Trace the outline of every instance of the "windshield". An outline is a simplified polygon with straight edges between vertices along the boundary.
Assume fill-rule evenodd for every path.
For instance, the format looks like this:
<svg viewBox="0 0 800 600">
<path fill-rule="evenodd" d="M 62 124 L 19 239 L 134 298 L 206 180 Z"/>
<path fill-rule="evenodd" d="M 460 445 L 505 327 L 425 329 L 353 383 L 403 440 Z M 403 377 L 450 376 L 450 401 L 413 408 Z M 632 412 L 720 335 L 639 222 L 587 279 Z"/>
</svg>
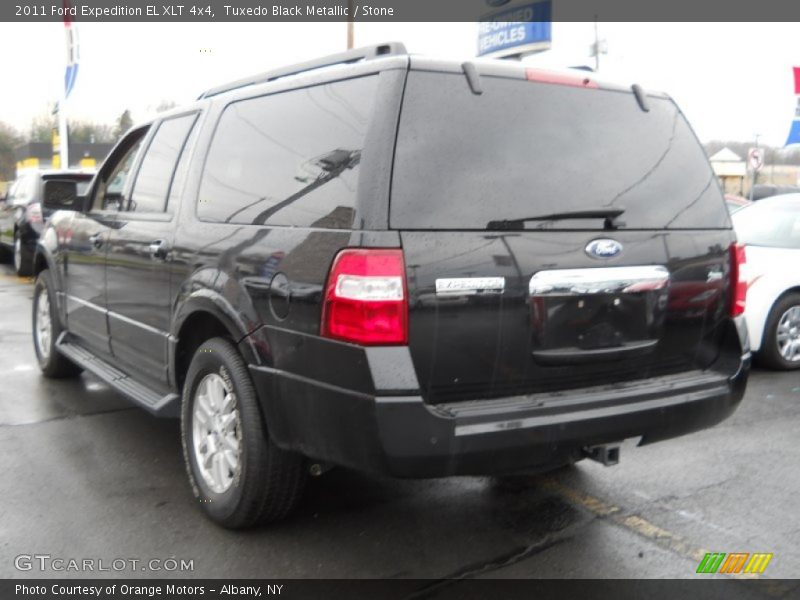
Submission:
<svg viewBox="0 0 800 600">
<path fill-rule="evenodd" d="M 593 90 L 486 76 L 482 77 L 483 94 L 473 94 L 464 75 L 412 71 L 409 76 L 399 128 L 391 200 L 391 227 L 403 229 L 486 229 L 492 221 L 525 219 L 556 213 L 621 209 L 625 211 L 616 226 L 629 229 L 700 228 L 728 228 L 730 224 L 719 186 L 701 147 L 680 111 L 670 99 L 648 96 L 649 113 L 641 109 L 632 93 L 606 90 Z M 524 228 L 604 228 L 603 217 L 524 222 Z"/>
<path fill-rule="evenodd" d="M 35 175 L 25 175 L 18 179 L 11 189 L 9 197 L 11 204 L 16 205 L 23 205 L 29 203 L 34 197 L 36 195 L 37 179 Z"/>
</svg>

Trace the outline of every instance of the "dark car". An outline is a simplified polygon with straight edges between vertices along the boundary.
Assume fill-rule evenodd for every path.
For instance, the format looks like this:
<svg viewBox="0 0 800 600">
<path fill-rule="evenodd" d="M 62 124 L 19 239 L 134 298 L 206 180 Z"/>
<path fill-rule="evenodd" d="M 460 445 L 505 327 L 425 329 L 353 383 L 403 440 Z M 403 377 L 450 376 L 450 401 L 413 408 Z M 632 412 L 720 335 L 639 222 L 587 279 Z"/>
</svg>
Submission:
<svg viewBox="0 0 800 600">
<path fill-rule="evenodd" d="M 0 201 L 0 245 L 4 245 L 13 252 L 13 264 L 16 273 L 21 276 L 31 275 L 33 271 L 33 260 L 37 242 L 46 220 L 56 207 L 64 208 L 70 197 L 85 193 L 94 174 L 81 171 L 54 171 L 29 171 L 19 176 L 10 186 L 5 201 Z M 49 181 L 60 182 L 58 191 L 53 185 L 51 194 L 61 194 L 60 202 L 53 205 L 44 201 L 45 182 Z M 71 194 L 64 194 L 64 186 L 73 188 Z"/>
<path fill-rule="evenodd" d="M 800 187 L 792 185 L 762 184 L 755 184 L 753 188 L 751 196 L 753 201 L 757 201 L 765 198 L 774 196 L 776 195 L 800 193 Z"/>
<path fill-rule="evenodd" d="M 120 141 L 98 173 L 82 211 L 58 211 L 40 241 L 33 311 L 35 349 L 44 375 L 57 378 L 87 369 L 140 405 L 158 415 L 180 416 L 186 469 L 199 505 L 213 520 L 232 528 L 281 518 L 297 503 L 307 475 L 338 465 L 405 478 L 550 470 L 588 456 L 613 465 L 623 440 L 651 443 L 711 426 L 731 415 L 743 396 L 750 365 L 743 315 L 746 288 L 739 276 L 745 254 L 736 243 L 720 189 L 701 146 L 674 102 L 665 95 L 597 81 L 584 71 L 549 72 L 501 61 L 456 62 L 409 56 L 400 45 L 387 44 L 284 69 L 209 90 L 196 102 L 134 129 Z"/>
</svg>

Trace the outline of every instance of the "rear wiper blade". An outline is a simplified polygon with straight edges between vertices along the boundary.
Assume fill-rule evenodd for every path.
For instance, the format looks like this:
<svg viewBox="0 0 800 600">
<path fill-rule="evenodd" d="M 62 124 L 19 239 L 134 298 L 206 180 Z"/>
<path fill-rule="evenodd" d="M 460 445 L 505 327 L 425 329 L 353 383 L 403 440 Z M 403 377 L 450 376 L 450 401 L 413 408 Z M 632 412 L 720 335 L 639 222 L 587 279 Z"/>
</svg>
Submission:
<svg viewBox="0 0 800 600">
<path fill-rule="evenodd" d="M 615 220 L 625 212 L 625 209 L 621 207 L 613 208 L 598 208 L 561 212 L 535 216 L 515 219 L 503 220 L 495 220 L 491 221 L 487 224 L 486 228 L 490 230 L 498 230 L 519 229 L 523 228 L 526 222 L 535 221 L 548 221 L 590 219 L 596 218 L 599 219 L 604 219 L 604 228 L 613 230 L 624 223 L 615 223 Z"/>
</svg>

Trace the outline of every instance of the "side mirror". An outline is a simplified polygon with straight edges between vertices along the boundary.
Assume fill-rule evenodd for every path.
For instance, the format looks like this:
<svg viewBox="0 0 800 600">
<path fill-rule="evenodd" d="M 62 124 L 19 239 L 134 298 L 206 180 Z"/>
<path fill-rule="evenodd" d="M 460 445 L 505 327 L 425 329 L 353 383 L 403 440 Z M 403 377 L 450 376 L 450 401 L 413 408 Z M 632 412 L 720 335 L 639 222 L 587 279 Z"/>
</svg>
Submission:
<svg viewBox="0 0 800 600">
<path fill-rule="evenodd" d="M 76 197 L 75 206 L 73 210 L 80 212 L 88 212 L 91 208 L 91 196 L 88 192 L 86 195 L 80 195 Z"/>
<path fill-rule="evenodd" d="M 50 210 L 82 210 L 85 203 L 80 201 L 81 197 L 77 194 L 77 182 L 70 180 L 51 179 L 44 182 L 43 189 L 43 207 Z"/>
</svg>

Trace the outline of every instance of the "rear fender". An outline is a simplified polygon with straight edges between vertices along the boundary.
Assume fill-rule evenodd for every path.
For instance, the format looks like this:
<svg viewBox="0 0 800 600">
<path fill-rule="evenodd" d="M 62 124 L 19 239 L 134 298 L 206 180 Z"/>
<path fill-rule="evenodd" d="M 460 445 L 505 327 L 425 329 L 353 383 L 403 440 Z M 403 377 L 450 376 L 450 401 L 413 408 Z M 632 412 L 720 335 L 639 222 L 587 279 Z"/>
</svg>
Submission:
<svg viewBox="0 0 800 600">
<path fill-rule="evenodd" d="M 174 316 L 170 338 L 169 366 L 170 382 L 177 390 L 176 369 L 176 354 L 179 338 L 179 333 L 187 319 L 199 312 L 211 315 L 223 325 L 248 364 L 262 364 L 261 355 L 254 340 L 249 335 L 261 325 L 260 321 L 253 320 L 250 315 L 244 314 L 240 311 L 224 296 L 214 289 L 206 287 L 195 290 L 185 297 L 179 297 L 173 312 Z"/>
</svg>

